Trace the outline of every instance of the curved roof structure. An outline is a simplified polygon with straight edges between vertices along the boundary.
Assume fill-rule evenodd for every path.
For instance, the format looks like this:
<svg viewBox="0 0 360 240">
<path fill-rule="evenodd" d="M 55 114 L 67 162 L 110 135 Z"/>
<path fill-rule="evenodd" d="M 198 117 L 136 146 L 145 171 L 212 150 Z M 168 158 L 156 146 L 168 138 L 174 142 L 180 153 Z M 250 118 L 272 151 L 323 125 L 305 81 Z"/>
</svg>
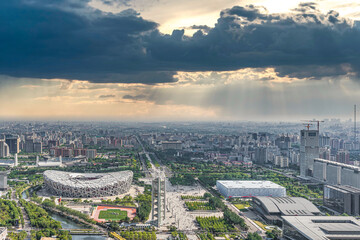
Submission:
<svg viewBox="0 0 360 240">
<path fill-rule="evenodd" d="M 276 214 L 288 216 L 299 216 L 303 215 L 308 216 L 320 214 L 319 209 L 312 203 L 305 198 L 297 197 L 254 197 L 254 201 L 259 205 L 269 214 Z"/>
<path fill-rule="evenodd" d="M 78 173 L 59 171 L 52 170 L 48 170 L 44 172 L 44 176 L 53 181 L 66 185 L 76 187 L 93 187 L 98 186 L 100 187 L 108 184 L 112 182 L 120 181 L 124 181 L 128 178 L 133 176 L 133 173 L 130 171 L 124 171 L 108 173 Z"/>
<path fill-rule="evenodd" d="M 133 175 L 132 171 L 125 171 L 106 173 L 78 173 L 59 171 L 52 170 L 48 170 L 44 172 L 44 182 L 47 189 L 51 192 L 58 195 L 66 197 L 98 197 L 115 195 L 124 193 L 128 191 L 131 185 Z"/>
</svg>

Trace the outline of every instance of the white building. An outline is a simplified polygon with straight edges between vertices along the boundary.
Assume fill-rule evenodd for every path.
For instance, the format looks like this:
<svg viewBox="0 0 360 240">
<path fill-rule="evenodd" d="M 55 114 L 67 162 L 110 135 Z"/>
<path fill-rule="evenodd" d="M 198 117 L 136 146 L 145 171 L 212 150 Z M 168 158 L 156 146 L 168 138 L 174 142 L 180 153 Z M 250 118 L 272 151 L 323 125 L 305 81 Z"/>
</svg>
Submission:
<svg viewBox="0 0 360 240">
<path fill-rule="evenodd" d="M 216 186 L 218 190 L 221 194 L 227 198 L 230 197 L 235 197 L 258 196 L 263 196 L 282 197 L 286 197 L 286 191 L 285 187 L 283 187 L 270 181 L 249 181 L 227 180 L 220 180 L 216 182 Z"/>
</svg>

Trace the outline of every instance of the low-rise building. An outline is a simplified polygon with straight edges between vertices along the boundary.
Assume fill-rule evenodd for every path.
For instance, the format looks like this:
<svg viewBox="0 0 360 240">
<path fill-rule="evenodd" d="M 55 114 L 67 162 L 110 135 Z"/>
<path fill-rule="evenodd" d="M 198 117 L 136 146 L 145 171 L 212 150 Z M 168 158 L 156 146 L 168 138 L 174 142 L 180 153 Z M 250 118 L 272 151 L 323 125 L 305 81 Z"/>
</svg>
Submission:
<svg viewBox="0 0 360 240">
<path fill-rule="evenodd" d="M 270 181 L 250 181 L 228 180 L 219 180 L 215 183 L 217 188 L 220 193 L 227 198 L 230 197 L 246 197 L 261 196 L 286 197 L 286 189 L 283 187 Z"/>
<path fill-rule="evenodd" d="M 253 197 L 254 208 L 257 213 L 265 220 L 269 223 L 274 224 L 281 225 L 282 221 L 281 216 L 307 216 L 320 215 L 320 210 L 312 203 L 308 200 L 304 198 L 298 197 Z"/>
<path fill-rule="evenodd" d="M 360 216 L 360 189 L 349 186 L 344 186 L 336 185 L 338 186 L 325 185 L 324 188 L 323 198 L 325 206 L 330 208 L 340 213 L 347 213 L 345 214 Z"/>
<path fill-rule="evenodd" d="M 360 221 L 353 217 L 345 216 L 283 216 L 283 236 L 287 239 L 298 239 L 321 240 L 327 240 L 360 239 Z"/>
</svg>

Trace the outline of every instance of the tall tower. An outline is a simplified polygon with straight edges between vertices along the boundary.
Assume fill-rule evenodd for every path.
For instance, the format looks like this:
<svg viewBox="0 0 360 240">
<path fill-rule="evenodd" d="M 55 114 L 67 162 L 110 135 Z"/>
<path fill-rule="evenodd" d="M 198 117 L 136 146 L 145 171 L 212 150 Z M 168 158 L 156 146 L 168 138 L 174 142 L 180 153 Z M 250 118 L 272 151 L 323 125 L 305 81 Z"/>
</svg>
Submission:
<svg viewBox="0 0 360 240">
<path fill-rule="evenodd" d="M 152 181 L 152 220 L 154 223 L 156 222 L 157 227 L 160 227 L 163 219 L 165 219 L 166 209 L 165 210 L 166 204 L 166 198 L 165 194 L 166 190 L 166 185 L 165 180 L 160 177 L 156 178 Z"/>
<path fill-rule="evenodd" d="M 306 129 L 308 130 L 301 130 L 300 135 L 301 133 L 300 142 L 301 142 L 300 149 L 300 175 L 301 177 L 312 176 L 314 159 L 319 157 L 319 131 L 317 130 L 312 130 Z"/>
<path fill-rule="evenodd" d="M 14 160 L 14 167 L 18 166 L 18 157 L 17 153 L 15 153 Z"/>
</svg>

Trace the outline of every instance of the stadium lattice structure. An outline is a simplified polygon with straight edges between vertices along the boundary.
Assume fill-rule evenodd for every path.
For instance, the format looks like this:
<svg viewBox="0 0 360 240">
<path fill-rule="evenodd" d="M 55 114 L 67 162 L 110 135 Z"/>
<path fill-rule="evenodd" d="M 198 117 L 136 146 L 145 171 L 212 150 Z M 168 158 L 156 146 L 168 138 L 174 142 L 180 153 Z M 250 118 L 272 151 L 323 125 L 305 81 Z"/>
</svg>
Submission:
<svg viewBox="0 0 360 240">
<path fill-rule="evenodd" d="M 119 195 L 128 192 L 131 186 L 133 175 L 133 171 L 124 171 L 108 173 L 76 173 L 50 170 L 44 171 L 44 180 L 45 188 L 51 193 L 55 195 L 64 197 L 81 198 L 101 197 Z"/>
</svg>

